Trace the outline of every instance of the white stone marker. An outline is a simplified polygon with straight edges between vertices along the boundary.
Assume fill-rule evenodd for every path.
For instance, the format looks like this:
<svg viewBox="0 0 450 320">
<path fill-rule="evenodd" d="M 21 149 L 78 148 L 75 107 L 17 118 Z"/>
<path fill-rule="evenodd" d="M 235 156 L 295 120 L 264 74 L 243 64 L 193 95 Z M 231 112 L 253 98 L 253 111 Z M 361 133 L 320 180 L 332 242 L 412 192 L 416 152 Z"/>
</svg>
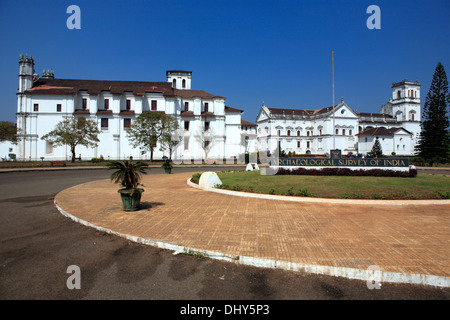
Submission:
<svg viewBox="0 0 450 320">
<path fill-rule="evenodd" d="M 199 188 L 202 189 L 207 189 L 216 187 L 218 185 L 222 185 L 222 183 L 218 176 L 216 172 L 205 172 L 200 176 L 199 183 Z"/>
<path fill-rule="evenodd" d="M 246 167 L 246 171 L 260 170 L 259 169 L 259 168 L 257 164 L 258 163 L 248 163 Z"/>
</svg>

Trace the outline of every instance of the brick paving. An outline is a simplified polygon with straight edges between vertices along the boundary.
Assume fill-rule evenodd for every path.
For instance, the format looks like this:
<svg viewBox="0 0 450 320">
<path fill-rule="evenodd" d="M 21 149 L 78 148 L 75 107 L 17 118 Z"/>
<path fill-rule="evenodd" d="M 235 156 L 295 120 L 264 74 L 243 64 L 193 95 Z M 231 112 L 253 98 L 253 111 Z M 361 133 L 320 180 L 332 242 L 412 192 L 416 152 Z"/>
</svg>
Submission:
<svg viewBox="0 0 450 320">
<path fill-rule="evenodd" d="M 372 265 L 377 265 L 385 272 L 450 277 L 450 205 L 381 205 L 294 202 L 241 197 L 205 191 L 190 187 L 185 183 L 191 173 L 168 174 L 143 176 L 144 193 L 142 199 L 142 209 L 135 212 L 124 212 L 118 192 L 119 186 L 107 180 L 83 184 L 62 191 L 55 198 L 55 202 L 62 210 L 84 221 L 122 234 L 161 241 L 186 247 L 232 255 L 266 259 L 312 265 L 348 268 L 365 270 Z"/>
</svg>

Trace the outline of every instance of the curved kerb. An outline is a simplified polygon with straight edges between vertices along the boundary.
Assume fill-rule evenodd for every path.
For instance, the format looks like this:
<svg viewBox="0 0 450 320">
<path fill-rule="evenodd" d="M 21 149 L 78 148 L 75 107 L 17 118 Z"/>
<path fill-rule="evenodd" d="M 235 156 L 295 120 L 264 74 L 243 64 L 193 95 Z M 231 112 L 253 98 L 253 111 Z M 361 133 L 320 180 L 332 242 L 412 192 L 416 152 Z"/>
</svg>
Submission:
<svg viewBox="0 0 450 320">
<path fill-rule="evenodd" d="M 382 200 L 360 199 L 343 199 L 321 198 L 307 197 L 274 195 L 245 192 L 236 191 L 214 188 L 201 189 L 202 190 L 235 196 L 255 198 L 263 199 L 300 202 L 323 203 L 334 204 L 371 205 L 450 205 L 450 200 L 445 199 L 427 200 Z M 192 182 L 189 177 L 187 184 L 192 187 L 200 189 L 198 185 Z"/>
</svg>

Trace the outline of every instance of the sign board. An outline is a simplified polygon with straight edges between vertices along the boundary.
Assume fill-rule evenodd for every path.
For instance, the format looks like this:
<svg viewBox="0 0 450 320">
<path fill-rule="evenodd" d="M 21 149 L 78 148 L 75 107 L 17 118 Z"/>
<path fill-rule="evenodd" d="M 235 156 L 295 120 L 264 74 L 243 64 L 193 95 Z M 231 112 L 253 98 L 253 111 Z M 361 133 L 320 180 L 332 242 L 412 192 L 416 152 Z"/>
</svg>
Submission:
<svg viewBox="0 0 450 320">
<path fill-rule="evenodd" d="M 406 158 L 342 158 L 340 150 L 330 150 L 330 158 L 297 158 L 289 157 L 276 159 L 270 162 L 271 166 L 310 167 L 372 167 L 395 168 L 409 168 L 409 160 Z"/>
</svg>

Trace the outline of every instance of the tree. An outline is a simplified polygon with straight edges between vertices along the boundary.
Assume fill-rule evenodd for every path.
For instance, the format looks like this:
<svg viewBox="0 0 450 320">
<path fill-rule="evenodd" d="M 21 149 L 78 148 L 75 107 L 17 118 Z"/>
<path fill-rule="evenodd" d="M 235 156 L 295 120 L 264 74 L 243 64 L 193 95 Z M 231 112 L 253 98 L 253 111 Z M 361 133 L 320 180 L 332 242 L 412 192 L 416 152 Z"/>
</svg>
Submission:
<svg viewBox="0 0 450 320">
<path fill-rule="evenodd" d="M 8 121 L 0 121 L 0 142 L 6 141 L 10 141 L 16 144 L 18 142 L 17 133 L 17 128 L 16 124 Z"/>
<path fill-rule="evenodd" d="M 71 117 L 73 118 L 68 118 L 58 123 L 54 130 L 41 137 L 41 139 L 49 142 L 55 147 L 64 145 L 68 145 L 70 148 L 72 156 L 72 162 L 74 162 L 76 157 L 75 148 L 79 145 L 90 147 L 95 147 L 99 141 L 98 136 L 100 132 L 96 121 L 87 119 L 83 117 Z"/>
<path fill-rule="evenodd" d="M 209 154 L 216 142 L 216 140 L 214 132 L 211 128 L 205 131 L 200 129 L 195 136 L 195 139 L 198 143 L 204 152 L 205 156 L 205 160 L 208 159 Z"/>
<path fill-rule="evenodd" d="M 383 153 L 380 141 L 379 140 L 377 136 L 376 139 L 372 148 L 371 152 L 371 156 L 374 157 L 380 157 L 384 154 Z"/>
<path fill-rule="evenodd" d="M 127 131 L 127 136 L 130 142 L 133 147 L 140 147 L 145 149 L 151 153 L 151 161 L 153 161 L 153 155 L 154 149 L 160 141 L 162 137 L 173 132 L 178 128 L 178 124 L 173 117 L 159 112 L 144 111 L 134 122 Z"/>
<path fill-rule="evenodd" d="M 172 155 L 174 151 L 181 143 L 183 136 L 183 132 L 179 129 L 178 129 L 171 133 L 165 133 L 161 138 L 160 150 L 164 152 L 166 149 L 169 153 L 169 161 L 173 160 L 172 159 Z"/>
<path fill-rule="evenodd" d="M 422 130 L 416 150 L 419 156 L 432 165 L 435 162 L 448 162 L 450 155 L 450 139 L 448 106 L 450 105 L 450 95 L 448 91 L 448 83 L 446 73 L 442 64 L 439 62 L 435 70 L 430 88 L 427 95 L 424 106 L 422 116 Z"/>
</svg>

